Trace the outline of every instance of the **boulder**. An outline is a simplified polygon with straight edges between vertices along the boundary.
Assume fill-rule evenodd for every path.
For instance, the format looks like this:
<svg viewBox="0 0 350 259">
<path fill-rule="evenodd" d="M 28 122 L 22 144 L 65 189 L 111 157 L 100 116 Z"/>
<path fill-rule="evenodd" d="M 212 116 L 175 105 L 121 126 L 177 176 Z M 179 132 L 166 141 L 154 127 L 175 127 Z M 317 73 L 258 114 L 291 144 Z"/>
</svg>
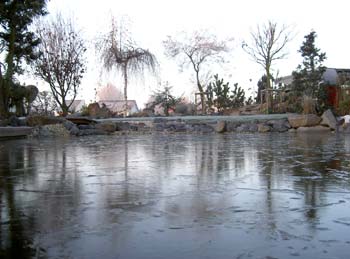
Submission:
<svg viewBox="0 0 350 259">
<path fill-rule="evenodd" d="M 79 130 L 94 129 L 95 129 L 95 125 L 91 124 L 87 124 L 89 125 L 79 125 L 77 126 Z"/>
<path fill-rule="evenodd" d="M 278 132 L 282 133 L 283 132 L 287 132 L 291 127 L 284 124 L 274 124 L 273 127 L 272 131 L 274 132 Z"/>
<path fill-rule="evenodd" d="M 105 123 L 100 123 L 95 125 L 95 127 L 97 130 L 101 130 L 107 133 L 112 133 L 116 131 L 116 125 L 115 123 L 107 122 L 103 122 Z"/>
<path fill-rule="evenodd" d="M 10 116 L 9 120 L 9 124 L 8 122 L 9 126 L 11 126 L 15 127 L 19 126 L 20 122 L 18 118 L 15 116 Z"/>
<path fill-rule="evenodd" d="M 341 117 L 340 116 L 337 120 L 338 124 L 337 122 L 337 125 L 341 125 L 345 124 L 345 119 Z"/>
<path fill-rule="evenodd" d="M 196 124 L 192 124 L 192 129 L 189 129 L 189 131 L 193 132 L 204 133 L 212 133 L 214 130 L 215 129 L 211 126 L 207 124 L 197 123 Z M 188 128 L 186 129 L 188 130 Z"/>
<path fill-rule="evenodd" d="M 138 131 L 139 129 L 139 127 L 135 125 L 130 125 L 130 130 L 133 131 Z"/>
<path fill-rule="evenodd" d="M 176 125 L 172 123 L 166 123 L 165 126 L 165 131 L 168 132 L 175 132 L 176 130 Z"/>
<path fill-rule="evenodd" d="M 54 137 L 69 136 L 70 133 L 69 132 L 62 124 L 51 124 L 49 125 L 44 125 L 39 127 L 39 131 L 38 136 L 41 137 Z"/>
<path fill-rule="evenodd" d="M 116 130 L 119 131 L 126 131 L 130 130 L 130 124 L 127 122 L 117 122 L 116 125 Z"/>
<path fill-rule="evenodd" d="M 263 133 L 269 132 L 271 131 L 271 127 L 268 125 L 263 124 L 259 124 L 258 127 L 258 132 Z"/>
<path fill-rule="evenodd" d="M 136 131 L 143 132 L 150 132 L 151 130 L 151 126 L 150 128 L 147 124 L 143 123 L 138 123 L 138 124 L 133 126 L 137 127 L 138 130 Z"/>
<path fill-rule="evenodd" d="M 224 133 L 226 130 L 226 122 L 224 121 L 218 121 L 214 127 L 215 132 L 220 133 Z"/>
<path fill-rule="evenodd" d="M 69 130 L 70 135 L 76 135 L 74 136 L 79 135 L 79 128 L 75 125 L 73 125 Z"/>
<path fill-rule="evenodd" d="M 157 123 L 154 125 L 154 129 L 157 131 L 164 131 L 166 128 L 166 124 L 164 123 Z"/>
<path fill-rule="evenodd" d="M 267 125 L 271 126 L 271 131 L 276 132 L 287 132 L 291 127 L 288 121 L 289 120 L 271 120 L 266 123 Z"/>
<path fill-rule="evenodd" d="M 228 121 L 227 123 L 226 121 L 226 131 L 231 132 L 237 131 L 236 130 L 238 126 L 239 128 L 240 124 L 237 122 Z"/>
<path fill-rule="evenodd" d="M 237 132 L 258 132 L 258 124 L 254 123 L 246 123 L 242 124 L 238 127 L 236 129 Z"/>
<path fill-rule="evenodd" d="M 182 123 L 176 123 L 175 125 L 174 123 L 175 132 L 185 132 L 187 131 L 186 124 Z"/>
<path fill-rule="evenodd" d="M 328 109 L 322 114 L 321 119 L 322 117 L 321 125 L 327 126 L 333 130 L 336 130 L 337 126 L 337 121 L 336 117 L 335 117 L 330 109 Z"/>
<path fill-rule="evenodd" d="M 295 128 L 304 127 L 310 127 L 318 125 L 320 123 L 321 119 L 320 117 L 314 114 L 307 114 L 303 115 L 292 115 L 288 116 L 288 121 L 291 126 L 291 127 Z"/>
<path fill-rule="evenodd" d="M 66 128 L 69 132 L 74 125 L 75 127 L 75 124 L 73 122 L 66 120 L 62 123 L 65 128 Z"/>
<path fill-rule="evenodd" d="M 239 126 L 236 128 L 237 133 L 238 132 L 248 132 L 249 130 L 249 125 L 247 124 L 243 124 Z"/>
<path fill-rule="evenodd" d="M 330 132 L 330 128 L 328 127 L 323 126 L 319 125 L 311 127 L 298 127 L 296 131 L 299 133 L 319 133 Z"/>
<path fill-rule="evenodd" d="M 205 124 L 203 124 L 199 127 L 199 131 L 202 133 L 212 133 L 214 130 L 214 128 L 209 125 Z"/>
<path fill-rule="evenodd" d="M 258 124 L 254 123 L 250 123 L 252 124 L 249 124 L 249 130 L 247 131 L 252 132 L 258 132 Z"/>
<path fill-rule="evenodd" d="M 165 123 L 168 121 L 166 119 L 162 118 L 154 118 L 153 121 L 155 123 Z"/>
<path fill-rule="evenodd" d="M 84 130 L 79 130 L 78 134 L 76 135 L 80 136 L 95 135 L 106 135 L 107 133 L 108 132 L 98 129 L 82 129 Z"/>
<path fill-rule="evenodd" d="M 345 123 L 339 127 L 339 132 L 344 133 L 350 133 L 350 123 Z"/>
</svg>

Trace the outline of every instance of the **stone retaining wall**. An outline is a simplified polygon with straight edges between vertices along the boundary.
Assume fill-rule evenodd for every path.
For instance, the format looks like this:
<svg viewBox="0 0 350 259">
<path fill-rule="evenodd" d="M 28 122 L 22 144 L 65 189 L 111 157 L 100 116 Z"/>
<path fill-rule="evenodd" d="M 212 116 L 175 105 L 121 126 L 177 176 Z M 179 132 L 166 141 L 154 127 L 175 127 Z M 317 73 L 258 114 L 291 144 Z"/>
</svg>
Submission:
<svg viewBox="0 0 350 259">
<path fill-rule="evenodd" d="M 184 117 L 138 118 L 94 120 L 90 119 L 75 118 L 76 124 L 63 118 L 56 118 L 36 117 L 27 118 L 27 125 L 34 127 L 33 136 L 67 136 L 72 135 L 77 136 L 94 135 L 117 134 L 147 134 L 170 133 L 185 133 L 206 134 L 232 132 L 246 133 L 291 132 L 329 132 L 334 131 L 339 132 L 350 133 L 350 125 L 341 120 L 337 120 L 329 109 L 321 117 L 311 114 L 306 115 L 288 114 L 281 115 L 247 116 L 210 116 Z M 88 123 L 82 124 L 77 123 L 77 121 L 88 121 Z"/>
<path fill-rule="evenodd" d="M 79 126 L 79 131 L 76 135 L 103 134 L 133 134 L 137 133 L 141 134 L 150 133 L 192 133 L 199 134 L 222 133 L 228 132 L 251 133 L 260 132 L 258 133 L 277 132 L 281 133 L 286 132 L 330 132 L 335 130 L 339 131 L 346 128 L 338 126 L 338 122 L 334 125 L 330 123 L 331 119 L 314 115 L 300 115 L 290 114 L 292 115 L 282 117 L 274 116 L 242 117 L 240 121 L 240 116 L 232 117 L 194 117 L 190 118 L 182 117 L 173 118 L 169 117 L 165 118 L 155 118 L 144 120 L 142 118 L 122 121 L 121 119 L 115 120 L 111 119 L 107 120 L 99 120 L 99 123 L 93 126 Z M 100 129 L 103 129 L 102 132 L 93 132 Z M 86 130 L 90 127 L 90 131 Z"/>
</svg>

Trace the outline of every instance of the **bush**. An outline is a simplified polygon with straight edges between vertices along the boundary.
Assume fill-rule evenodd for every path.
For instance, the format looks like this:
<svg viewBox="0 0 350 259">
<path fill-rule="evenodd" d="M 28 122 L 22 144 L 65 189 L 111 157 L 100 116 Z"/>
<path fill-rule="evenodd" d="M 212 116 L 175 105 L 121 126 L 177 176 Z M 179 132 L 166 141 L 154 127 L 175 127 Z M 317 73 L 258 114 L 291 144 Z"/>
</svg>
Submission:
<svg viewBox="0 0 350 259">
<path fill-rule="evenodd" d="M 195 111 L 195 105 L 193 104 L 188 104 L 180 103 L 175 106 L 175 113 L 183 115 L 194 115 Z"/>
<path fill-rule="evenodd" d="M 38 94 L 36 98 L 33 102 L 31 108 L 31 114 L 42 115 L 53 116 L 55 112 L 58 108 L 58 106 L 51 92 L 45 91 L 43 91 Z"/>
<path fill-rule="evenodd" d="M 27 118 L 27 125 L 32 127 L 34 126 L 38 126 L 55 124 L 59 124 L 63 123 L 64 119 L 59 117 L 50 116 L 44 115 L 32 115 L 28 117 Z"/>
<path fill-rule="evenodd" d="M 163 88 L 163 89 L 155 91 L 153 95 L 152 94 L 152 98 L 154 101 L 148 104 L 148 108 L 153 109 L 158 105 L 163 108 L 163 113 L 164 111 L 165 116 L 169 116 L 170 111 L 175 109 L 174 107 L 179 103 L 181 102 L 182 98 L 183 97 L 175 97 L 175 96 L 171 94 L 171 91 L 172 87 L 168 86 L 167 82 Z"/>
<path fill-rule="evenodd" d="M 234 88 L 232 91 L 229 85 L 229 82 L 225 83 L 223 79 L 219 79 L 218 74 L 216 74 L 213 81 L 209 83 L 206 90 L 208 98 L 208 103 L 209 109 L 215 107 L 220 114 L 226 109 L 234 108 L 238 108 L 244 106 L 245 97 L 245 93 L 244 89 L 237 85 L 239 84 L 237 83 L 234 84 Z M 252 102 L 251 98 L 248 102 Z"/>
<path fill-rule="evenodd" d="M 346 115 L 350 113 L 350 97 L 345 98 L 344 100 L 340 101 L 339 106 L 337 110 L 337 114 L 342 116 Z"/>
<path fill-rule="evenodd" d="M 81 109 L 81 115 L 84 116 L 89 116 L 89 112 L 88 107 L 87 105 L 83 105 Z"/>
<path fill-rule="evenodd" d="M 148 112 L 150 111 L 145 110 L 135 113 L 132 114 L 127 117 L 147 117 L 152 116 L 152 113 Z"/>
</svg>

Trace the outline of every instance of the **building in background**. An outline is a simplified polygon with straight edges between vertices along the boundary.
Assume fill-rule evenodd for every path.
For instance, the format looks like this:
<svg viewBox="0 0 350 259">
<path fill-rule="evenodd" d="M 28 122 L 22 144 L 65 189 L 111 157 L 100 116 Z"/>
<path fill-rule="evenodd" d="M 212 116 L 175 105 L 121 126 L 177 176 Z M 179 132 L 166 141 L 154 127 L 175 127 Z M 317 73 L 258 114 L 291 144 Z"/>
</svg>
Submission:
<svg viewBox="0 0 350 259">
<path fill-rule="evenodd" d="M 101 108 L 104 104 L 113 114 L 119 115 L 123 114 L 125 110 L 125 101 L 123 100 L 102 100 L 98 101 L 98 103 Z M 126 115 L 131 115 L 139 112 L 139 110 L 137 104 L 135 100 L 128 100 L 127 103 L 128 108 L 127 106 L 128 114 Z"/>
<path fill-rule="evenodd" d="M 119 115 L 123 114 L 125 110 L 125 102 L 123 93 L 114 85 L 111 83 L 106 83 L 108 84 L 104 86 L 100 85 L 99 86 L 96 91 L 96 99 L 101 108 L 104 104 L 113 114 Z M 139 111 L 137 104 L 135 100 L 129 100 L 128 99 L 127 104 L 128 115 L 131 115 L 135 113 L 138 113 Z"/>
<path fill-rule="evenodd" d="M 334 108 L 339 108 L 339 104 L 346 99 L 350 97 L 350 69 L 334 68 L 327 68 L 323 75 L 322 81 L 322 85 L 326 88 L 327 92 L 327 97 L 328 105 Z M 276 85 L 284 86 L 290 90 L 293 88 L 287 87 L 292 84 L 293 80 L 293 75 L 289 75 L 276 79 Z"/>
<path fill-rule="evenodd" d="M 72 104 L 69 109 L 69 112 L 72 113 L 80 112 L 85 105 L 85 100 L 74 100 Z M 68 104 L 72 101 L 70 100 L 66 100 L 67 104 Z"/>
</svg>

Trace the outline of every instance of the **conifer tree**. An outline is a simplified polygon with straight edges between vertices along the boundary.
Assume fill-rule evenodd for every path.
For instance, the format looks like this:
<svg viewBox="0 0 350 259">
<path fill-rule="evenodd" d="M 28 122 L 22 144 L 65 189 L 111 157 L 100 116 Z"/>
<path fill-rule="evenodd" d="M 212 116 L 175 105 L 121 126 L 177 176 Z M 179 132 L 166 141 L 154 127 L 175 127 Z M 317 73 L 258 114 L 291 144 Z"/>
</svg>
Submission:
<svg viewBox="0 0 350 259">
<path fill-rule="evenodd" d="M 323 64 L 326 58 L 326 54 L 316 47 L 315 42 L 317 35 L 315 31 L 311 31 L 308 35 L 304 36 L 305 40 L 299 50 L 303 58 L 302 64 L 298 65 L 297 69 L 293 73 L 293 88 L 296 93 L 300 96 L 305 95 L 312 98 L 316 99 L 318 107 L 321 108 L 325 106 L 326 96 L 326 92 L 322 84 L 322 77 L 327 68 Z"/>
<path fill-rule="evenodd" d="M 172 87 L 166 82 L 163 88 L 163 89 L 155 91 L 152 97 L 154 101 L 150 103 L 149 108 L 154 109 L 156 105 L 160 105 L 163 108 L 165 116 L 169 116 L 169 111 L 170 109 L 174 109 L 177 104 L 181 102 L 182 98 L 183 97 L 175 97 L 171 92 Z"/>
<path fill-rule="evenodd" d="M 0 59 L 0 117 L 6 116 L 9 108 L 10 92 L 12 88 L 19 84 L 14 84 L 14 75 L 24 73 L 21 66 L 24 59 L 28 63 L 34 60 L 37 56 L 34 49 L 39 43 L 39 40 L 35 37 L 34 33 L 29 30 L 29 27 L 32 23 L 34 18 L 47 14 L 46 7 L 46 0 L 2 0 L 0 3 L 0 51 L 4 60 Z"/>
<path fill-rule="evenodd" d="M 230 106 L 230 90 L 229 83 L 224 83 L 223 79 L 219 79 L 219 78 L 218 74 L 214 75 L 214 81 L 210 82 L 207 88 L 208 96 L 208 105 L 211 106 L 215 106 L 218 110 L 220 112 L 224 110 L 226 108 Z"/>
<path fill-rule="evenodd" d="M 208 95 L 208 103 L 209 107 L 213 106 L 217 108 L 218 112 L 222 112 L 226 109 L 231 108 L 236 108 L 240 107 L 244 105 L 245 97 L 245 92 L 236 82 L 234 85 L 234 89 L 232 90 L 230 89 L 229 82 L 225 83 L 223 79 L 219 79 L 218 74 L 216 74 L 213 81 L 209 83 L 208 87 L 207 87 L 206 91 Z"/>
</svg>

